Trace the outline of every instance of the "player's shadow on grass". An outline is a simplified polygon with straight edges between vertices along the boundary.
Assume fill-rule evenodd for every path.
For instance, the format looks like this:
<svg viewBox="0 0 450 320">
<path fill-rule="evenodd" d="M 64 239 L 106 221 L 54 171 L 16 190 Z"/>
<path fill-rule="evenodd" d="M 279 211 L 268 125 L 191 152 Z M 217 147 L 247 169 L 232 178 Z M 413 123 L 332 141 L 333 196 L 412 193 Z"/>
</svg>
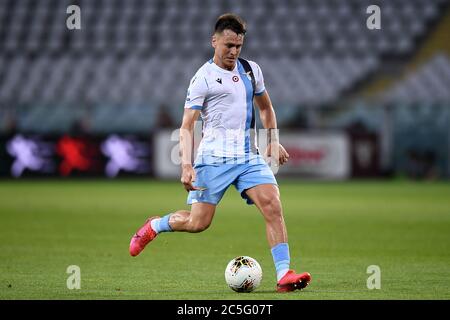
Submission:
<svg viewBox="0 0 450 320">
<path fill-rule="evenodd" d="M 256 290 L 258 291 L 247 292 L 249 293 L 243 292 L 238 293 L 241 297 L 241 295 L 244 296 L 248 295 L 261 294 L 276 293 L 276 291 L 274 290 Z"/>
<path fill-rule="evenodd" d="M 240 295 L 242 294 L 243 296 L 247 294 L 252 294 L 250 295 L 259 294 L 277 294 L 276 290 L 256 290 L 258 291 L 254 291 L 249 293 L 239 293 Z"/>
<path fill-rule="evenodd" d="M 282 294 L 280 295 L 286 294 L 290 294 L 292 293 L 297 294 L 302 293 L 306 293 L 310 290 L 296 290 L 291 292 L 281 293 L 277 293 L 276 290 L 259 290 L 249 293 L 252 294 Z M 247 293 L 238 293 L 244 295 Z"/>
</svg>

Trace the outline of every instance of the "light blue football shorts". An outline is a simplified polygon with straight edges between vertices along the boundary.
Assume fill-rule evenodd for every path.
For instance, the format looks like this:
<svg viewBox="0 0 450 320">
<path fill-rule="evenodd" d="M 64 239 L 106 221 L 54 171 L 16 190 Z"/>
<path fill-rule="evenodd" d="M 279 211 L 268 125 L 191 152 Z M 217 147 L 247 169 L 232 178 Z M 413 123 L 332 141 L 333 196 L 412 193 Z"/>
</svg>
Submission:
<svg viewBox="0 0 450 320">
<path fill-rule="evenodd" d="M 234 185 L 241 195 L 242 198 L 246 200 L 249 205 L 253 204 L 253 200 L 249 199 L 245 192 L 248 189 L 261 184 L 273 184 L 277 185 L 277 182 L 272 171 L 261 155 L 253 155 L 248 159 L 238 158 L 227 158 L 212 156 L 198 156 L 194 164 L 194 169 L 196 173 L 196 181 L 192 184 L 197 187 L 207 188 L 203 190 L 190 191 L 187 200 L 188 205 L 199 202 L 217 205 L 230 185 Z"/>
</svg>

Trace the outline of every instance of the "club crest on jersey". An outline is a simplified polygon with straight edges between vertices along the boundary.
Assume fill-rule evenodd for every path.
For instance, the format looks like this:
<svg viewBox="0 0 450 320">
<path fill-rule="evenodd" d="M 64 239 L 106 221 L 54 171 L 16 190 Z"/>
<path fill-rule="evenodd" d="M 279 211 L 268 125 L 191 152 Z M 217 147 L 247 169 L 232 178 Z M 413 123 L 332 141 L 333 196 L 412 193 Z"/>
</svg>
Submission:
<svg viewBox="0 0 450 320">
<path fill-rule="evenodd" d="M 234 82 L 238 82 L 239 81 L 239 77 L 237 76 L 233 76 L 232 79 Z"/>
</svg>

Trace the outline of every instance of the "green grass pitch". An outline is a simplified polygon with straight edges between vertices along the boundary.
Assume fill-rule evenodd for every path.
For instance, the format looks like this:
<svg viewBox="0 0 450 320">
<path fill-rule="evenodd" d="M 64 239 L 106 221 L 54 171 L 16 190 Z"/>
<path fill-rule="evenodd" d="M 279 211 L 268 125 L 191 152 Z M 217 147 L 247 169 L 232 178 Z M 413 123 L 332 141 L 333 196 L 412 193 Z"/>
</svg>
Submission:
<svg viewBox="0 0 450 320">
<path fill-rule="evenodd" d="M 275 271 L 266 239 L 263 219 L 255 207 L 246 205 L 232 186 L 227 192 L 209 229 L 199 234 L 178 233 L 162 234 L 136 258 L 129 257 L 128 250 L 130 237 L 148 216 L 185 208 L 186 193 L 180 183 L 142 180 L 0 181 L 0 299 L 296 299 L 450 299 L 450 183 L 421 183 L 398 181 L 393 182 L 373 181 L 321 183 L 317 182 L 279 181 L 289 237 L 292 267 L 299 271 L 310 271 L 314 280 L 305 290 L 286 294 L 275 294 Z M 224 269 L 229 260 L 238 255 L 248 255 L 258 259 L 263 269 L 262 285 L 254 293 L 235 293 L 225 285 Z M 65 271 L 70 264 L 81 268 L 81 290 L 68 290 L 66 284 L 69 275 Z M 381 289 L 369 290 L 366 285 L 369 265 L 378 265 L 381 270 Z"/>
</svg>

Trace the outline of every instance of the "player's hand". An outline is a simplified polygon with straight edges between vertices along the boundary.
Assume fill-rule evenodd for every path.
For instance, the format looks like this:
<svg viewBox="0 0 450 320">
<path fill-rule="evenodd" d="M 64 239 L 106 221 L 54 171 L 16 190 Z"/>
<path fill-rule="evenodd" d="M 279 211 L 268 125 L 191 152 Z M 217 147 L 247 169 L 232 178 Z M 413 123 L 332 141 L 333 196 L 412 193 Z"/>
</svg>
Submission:
<svg viewBox="0 0 450 320">
<path fill-rule="evenodd" d="M 200 190 L 201 188 L 193 186 L 193 182 L 195 182 L 196 176 L 195 171 L 192 166 L 193 165 L 184 165 L 182 166 L 181 183 L 183 184 L 186 191 Z"/>
<path fill-rule="evenodd" d="M 272 143 L 267 146 L 265 157 L 267 158 L 271 158 L 276 160 L 278 165 L 282 165 L 288 162 L 289 156 L 288 152 L 285 149 L 281 144 L 277 143 Z"/>
<path fill-rule="evenodd" d="M 288 153 L 285 149 L 281 144 L 277 144 L 279 145 L 279 161 L 280 165 L 282 165 L 288 162 L 289 158 L 289 154 Z"/>
</svg>

